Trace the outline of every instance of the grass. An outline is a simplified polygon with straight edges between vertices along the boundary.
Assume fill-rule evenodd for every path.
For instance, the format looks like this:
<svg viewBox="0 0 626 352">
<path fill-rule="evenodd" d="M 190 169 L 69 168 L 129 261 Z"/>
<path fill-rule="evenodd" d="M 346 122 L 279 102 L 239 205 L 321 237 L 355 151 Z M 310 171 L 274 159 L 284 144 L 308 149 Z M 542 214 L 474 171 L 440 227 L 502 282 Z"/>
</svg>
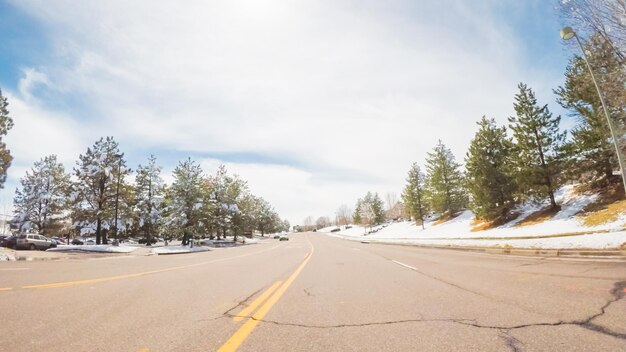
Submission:
<svg viewBox="0 0 626 352">
<path fill-rule="evenodd" d="M 471 223 L 472 229 L 471 227 L 471 232 L 475 232 L 487 230 L 495 227 L 493 221 L 488 221 L 480 219 L 474 218 Z"/>
<path fill-rule="evenodd" d="M 609 186 L 604 188 L 597 201 L 587 206 L 578 216 L 578 217 L 585 226 L 595 226 L 611 222 L 616 221 L 622 213 L 626 213 L 626 200 L 624 200 L 624 194 L 621 188 L 621 184 L 610 184 Z"/>
<path fill-rule="evenodd" d="M 489 221 L 489 220 L 474 218 L 471 223 L 472 228 L 470 232 L 477 232 L 492 229 L 504 224 L 508 222 L 513 220 L 519 216 L 519 213 L 514 212 L 505 217 L 501 217 L 498 219 Z"/>
<path fill-rule="evenodd" d="M 519 227 L 532 225 L 541 223 L 550 219 L 554 216 L 560 211 L 560 207 L 557 206 L 556 208 L 548 207 L 532 213 L 514 226 Z"/>
<path fill-rule="evenodd" d="M 437 225 L 441 224 L 445 222 L 453 219 L 459 215 L 457 212 L 457 214 L 453 214 L 445 213 L 436 220 L 433 224 L 433 225 Z"/>
<path fill-rule="evenodd" d="M 607 223 L 616 221 L 622 213 L 626 213 L 626 200 L 621 200 L 608 204 L 604 204 L 602 208 L 594 211 L 589 211 L 579 216 L 582 223 L 586 226 L 594 226 L 601 225 Z"/>
</svg>

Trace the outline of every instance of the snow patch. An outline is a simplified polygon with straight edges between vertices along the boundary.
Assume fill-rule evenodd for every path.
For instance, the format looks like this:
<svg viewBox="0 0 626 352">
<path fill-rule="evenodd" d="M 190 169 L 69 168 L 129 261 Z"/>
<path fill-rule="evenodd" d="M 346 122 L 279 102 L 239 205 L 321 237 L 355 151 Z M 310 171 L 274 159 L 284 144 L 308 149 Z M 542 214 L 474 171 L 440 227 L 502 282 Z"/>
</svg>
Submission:
<svg viewBox="0 0 626 352">
<path fill-rule="evenodd" d="M 134 247 L 122 245 L 118 246 L 108 245 L 60 245 L 55 248 L 51 248 L 46 251 L 82 251 L 91 252 L 114 253 L 130 253 L 138 249 Z"/>
<path fill-rule="evenodd" d="M 209 248 L 201 246 L 195 246 L 193 247 L 180 245 L 178 246 L 169 246 L 154 248 L 151 252 L 155 254 L 178 254 L 187 253 L 200 252 L 209 251 Z"/>
</svg>

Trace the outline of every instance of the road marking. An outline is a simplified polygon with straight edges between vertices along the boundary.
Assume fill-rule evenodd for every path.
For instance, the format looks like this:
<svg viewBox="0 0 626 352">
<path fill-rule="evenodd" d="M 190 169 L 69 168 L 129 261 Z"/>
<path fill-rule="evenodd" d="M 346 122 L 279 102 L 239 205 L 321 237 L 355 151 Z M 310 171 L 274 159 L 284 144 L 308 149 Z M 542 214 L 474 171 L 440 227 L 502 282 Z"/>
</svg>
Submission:
<svg viewBox="0 0 626 352">
<path fill-rule="evenodd" d="M 390 260 L 393 262 L 399 265 L 415 271 L 417 271 L 417 269 L 416 268 L 406 264 L 400 262 L 395 260 Z"/>
<path fill-rule="evenodd" d="M 21 286 L 20 289 L 45 289 L 63 287 L 83 285 L 97 283 L 114 281 L 131 278 L 139 277 L 159 273 L 193 267 L 202 265 L 231 260 L 267 252 L 279 247 L 279 245 L 277 245 L 268 249 L 256 252 L 244 254 L 236 256 L 207 261 L 188 265 L 172 267 L 168 268 L 150 271 L 107 277 L 91 279 L 43 284 Z M 7 291 L 15 288 L 2 288 L 0 291 Z"/>
<path fill-rule="evenodd" d="M 227 352 L 236 351 L 237 349 L 251 333 L 253 330 L 260 322 L 293 282 L 303 269 L 311 258 L 315 249 L 307 236 L 306 238 L 311 247 L 311 251 L 300 265 L 291 275 L 256 313 L 252 317 L 248 319 L 240 329 L 235 332 L 225 344 L 221 346 L 218 352 Z"/>
<path fill-rule="evenodd" d="M 233 319 L 235 321 L 240 321 L 244 319 L 244 318 L 248 318 L 249 314 L 253 312 L 260 304 L 264 303 L 269 296 L 282 284 L 282 281 L 276 281 L 273 285 L 254 301 L 244 309 L 237 314 Z"/>
<path fill-rule="evenodd" d="M 8 291 L 14 289 L 12 288 L 0 288 L 0 291 Z"/>
<path fill-rule="evenodd" d="M 0 271 L 11 271 L 26 270 L 30 270 L 30 268 L 1 268 Z"/>
</svg>

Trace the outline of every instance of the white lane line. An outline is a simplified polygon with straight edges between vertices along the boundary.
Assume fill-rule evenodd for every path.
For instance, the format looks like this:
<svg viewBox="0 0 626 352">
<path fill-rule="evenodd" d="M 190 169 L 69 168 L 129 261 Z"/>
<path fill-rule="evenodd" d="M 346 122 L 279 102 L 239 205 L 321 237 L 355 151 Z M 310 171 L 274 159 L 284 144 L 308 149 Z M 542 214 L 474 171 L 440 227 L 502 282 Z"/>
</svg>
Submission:
<svg viewBox="0 0 626 352">
<path fill-rule="evenodd" d="M 0 271 L 11 271 L 26 270 L 30 270 L 30 268 L 0 268 Z"/>
<path fill-rule="evenodd" d="M 390 260 L 393 262 L 399 265 L 415 271 L 417 271 L 417 269 L 416 268 L 406 264 L 400 262 L 395 260 Z"/>
</svg>

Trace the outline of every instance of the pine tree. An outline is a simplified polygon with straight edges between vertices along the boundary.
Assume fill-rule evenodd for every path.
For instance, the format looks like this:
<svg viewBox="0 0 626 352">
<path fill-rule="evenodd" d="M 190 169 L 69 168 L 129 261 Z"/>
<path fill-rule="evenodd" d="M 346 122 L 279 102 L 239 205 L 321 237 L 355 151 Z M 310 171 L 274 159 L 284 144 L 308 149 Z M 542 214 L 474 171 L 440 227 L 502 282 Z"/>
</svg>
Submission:
<svg viewBox="0 0 626 352">
<path fill-rule="evenodd" d="M 160 175 L 162 168 L 157 165 L 155 156 L 151 155 L 146 166 L 138 165 L 135 182 L 136 206 L 138 211 L 139 225 L 145 234 L 147 245 L 151 245 L 151 238 L 158 230 L 162 222 L 163 215 L 162 210 L 164 191 L 164 185 L 163 180 Z"/>
<path fill-rule="evenodd" d="M 72 217 L 75 227 L 79 229 L 81 233 L 96 233 L 96 244 L 108 244 L 108 232 L 115 227 L 117 220 L 115 216 L 116 199 L 121 200 L 121 209 L 129 209 L 125 201 L 128 197 L 130 187 L 126 183 L 124 179 L 131 171 L 125 167 L 125 161 L 122 154 L 120 154 L 118 143 L 111 137 L 106 137 L 106 139 L 100 138 L 92 147 L 87 149 L 86 154 L 81 154 L 74 170 L 74 175 L 77 180 L 72 186 L 72 192 L 73 208 Z"/>
<path fill-rule="evenodd" d="M 35 163 L 32 169 L 24 177 L 20 179 L 21 189 L 17 189 L 14 201 L 14 208 L 15 216 L 13 221 L 18 227 L 20 231 L 34 230 L 43 235 L 47 235 L 51 233 L 58 234 L 63 230 L 63 222 L 68 215 L 65 210 L 67 205 L 70 180 L 62 164 L 57 161 L 56 155 L 50 155 Z"/>
<path fill-rule="evenodd" d="M 361 224 L 362 222 L 361 214 L 363 203 L 362 199 L 360 198 L 356 201 L 355 208 L 352 219 L 355 224 Z"/>
<path fill-rule="evenodd" d="M 517 116 L 509 117 L 510 128 L 513 132 L 514 142 L 513 156 L 512 160 L 516 169 L 516 182 L 523 196 L 527 195 L 537 199 L 549 198 L 552 209 L 558 209 L 554 196 L 554 192 L 564 180 L 560 175 L 565 161 L 565 156 L 562 149 L 567 133 L 559 131 L 560 116 L 554 117 L 549 111 L 547 105 L 539 106 L 532 90 L 524 84 L 519 83 L 519 92 L 515 97 L 514 108 Z"/>
<path fill-rule="evenodd" d="M 597 183 L 603 185 L 610 181 L 618 181 L 612 171 L 619 168 L 607 121 L 603 111 L 601 103 L 584 59 L 578 55 L 570 60 L 565 75 L 565 84 L 554 91 L 558 97 L 557 102 L 570 112 L 571 116 L 576 117 L 579 123 L 571 132 L 572 136 L 571 142 L 567 144 L 567 148 L 575 162 L 569 170 L 579 182 L 595 185 Z M 601 37 L 595 36 L 583 46 L 589 53 L 589 61 L 605 99 L 608 111 L 612 119 L 622 126 L 626 120 L 626 67 L 621 66 L 611 45 Z"/>
<path fill-rule="evenodd" d="M 478 123 L 479 128 L 470 144 L 465 162 L 467 182 L 467 188 L 471 196 L 471 209 L 477 217 L 490 221 L 501 221 L 507 218 L 511 209 L 515 206 L 514 194 L 516 189 L 514 180 L 512 176 L 511 155 L 512 144 L 507 136 L 505 127 L 497 127 L 494 119 L 487 119 L 484 115 Z"/>
<path fill-rule="evenodd" d="M 182 245 L 188 245 L 191 238 L 201 227 L 201 222 L 204 217 L 203 211 L 204 207 L 203 201 L 205 200 L 202 188 L 203 177 L 200 165 L 188 158 L 187 160 L 180 162 L 173 172 L 174 180 L 172 184 L 168 189 L 167 224 L 171 230 L 182 236 Z"/>
<path fill-rule="evenodd" d="M 454 156 L 450 150 L 440 140 L 431 153 L 428 153 L 427 161 L 426 194 L 428 202 L 434 211 L 453 216 L 460 210 L 465 207 L 467 200 L 463 187 L 463 175 L 460 170 L 460 166 L 455 160 Z"/>
<path fill-rule="evenodd" d="M 372 211 L 374 215 L 374 223 L 376 224 L 380 224 L 384 222 L 385 220 L 385 216 L 384 203 L 378 193 L 374 193 L 374 194 L 371 198 L 370 204 L 371 204 Z"/>
<path fill-rule="evenodd" d="M 425 201 L 424 186 L 425 177 L 417 163 L 413 163 L 407 177 L 407 183 L 402 194 L 402 198 L 405 204 L 405 208 L 411 217 L 424 228 L 424 217 L 428 210 L 427 205 Z"/>
<path fill-rule="evenodd" d="M 7 108 L 8 104 L 6 97 L 2 96 L 2 92 L 0 89 L 0 189 L 2 189 L 6 180 L 7 174 L 8 169 L 11 165 L 13 158 L 11 154 L 3 140 L 3 137 L 7 135 L 8 131 L 13 127 L 13 119 L 9 116 L 9 112 Z"/>
</svg>

